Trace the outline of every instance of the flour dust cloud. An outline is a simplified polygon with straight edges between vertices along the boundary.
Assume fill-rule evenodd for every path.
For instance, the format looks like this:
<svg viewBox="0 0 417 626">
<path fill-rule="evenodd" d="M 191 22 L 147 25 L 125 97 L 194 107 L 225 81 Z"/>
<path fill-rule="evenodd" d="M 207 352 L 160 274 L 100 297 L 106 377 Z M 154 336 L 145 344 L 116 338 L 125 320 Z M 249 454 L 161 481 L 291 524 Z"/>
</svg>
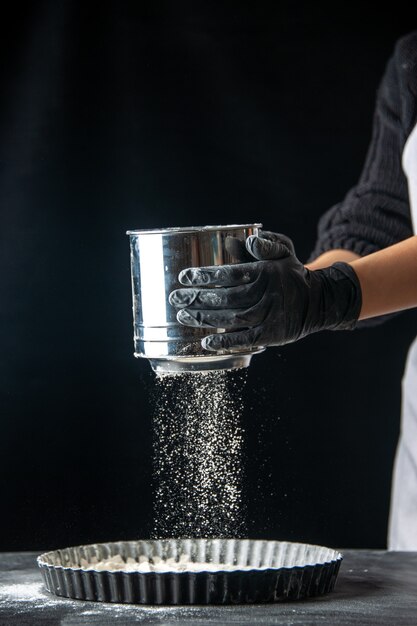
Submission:
<svg viewBox="0 0 417 626">
<path fill-rule="evenodd" d="M 154 413 L 153 473 L 154 491 L 154 523 L 153 534 L 154 538 L 179 537 L 245 537 L 245 509 L 243 489 L 244 468 L 243 463 L 243 432 L 240 421 L 243 409 L 243 389 L 247 378 L 244 370 L 185 374 L 156 378 L 156 387 Z"/>
</svg>

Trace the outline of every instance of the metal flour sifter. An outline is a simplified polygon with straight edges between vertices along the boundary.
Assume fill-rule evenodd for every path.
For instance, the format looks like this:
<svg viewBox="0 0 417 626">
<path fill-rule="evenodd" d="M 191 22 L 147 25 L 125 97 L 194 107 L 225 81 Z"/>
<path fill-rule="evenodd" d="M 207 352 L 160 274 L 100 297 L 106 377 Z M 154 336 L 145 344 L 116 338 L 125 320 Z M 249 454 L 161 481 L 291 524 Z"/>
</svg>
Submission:
<svg viewBox="0 0 417 626">
<path fill-rule="evenodd" d="M 176 320 L 176 312 L 168 300 L 170 292 L 182 286 L 178 281 L 178 273 L 187 267 L 214 266 L 242 263 L 250 260 L 245 247 L 246 237 L 257 234 L 263 225 L 256 224 L 211 226 L 126 231 L 130 238 L 134 336 L 134 353 L 136 357 L 147 358 L 158 375 L 216 370 L 235 369 L 248 366 L 252 356 L 262 350 L 224 352 L 213 354 L 204 351 L 201 345 L 201 339 L 208 334 L 207 330 L 183 326 Z M 224 329 L 210 329 L 210 333 L 222 333 Z"/>
</svg>

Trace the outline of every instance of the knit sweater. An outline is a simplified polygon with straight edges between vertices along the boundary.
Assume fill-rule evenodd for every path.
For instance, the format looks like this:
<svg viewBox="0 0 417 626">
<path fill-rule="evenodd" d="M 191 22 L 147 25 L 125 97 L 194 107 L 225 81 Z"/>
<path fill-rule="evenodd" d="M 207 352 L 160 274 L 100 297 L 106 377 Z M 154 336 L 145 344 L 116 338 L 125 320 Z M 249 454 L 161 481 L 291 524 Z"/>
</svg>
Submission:
<svg viewBox="0 0 417 626">
<path fill-rule="evenodd" d="M 343 201 L 334 206 L 321 217 L 318 224 L 318 238 L 314 249 L 310 257 L 310 261 L 316 258 L 325 251 L 337 248 L 348 249 L 362 256 L 369 254 L 409 237 L 413 234 L 408 195 L 407 180 L 402 168 L 402 152 L 407 139 L 417 121 L 417 30 L 397 40 L 392 56 L 387 63 L 385 72 L 378 89 L 374 115 L 372 136 L 362 173 L 356 186 L 349 191 Z"/>
</svg>

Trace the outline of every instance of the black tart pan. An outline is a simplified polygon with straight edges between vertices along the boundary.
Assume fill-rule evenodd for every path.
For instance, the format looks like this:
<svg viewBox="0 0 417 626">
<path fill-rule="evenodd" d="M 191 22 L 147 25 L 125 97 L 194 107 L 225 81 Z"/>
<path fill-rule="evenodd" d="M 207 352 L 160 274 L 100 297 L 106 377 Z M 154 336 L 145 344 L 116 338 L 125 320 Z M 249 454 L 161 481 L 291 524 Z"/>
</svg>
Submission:
<svg viewBox="0 0 417 626">
<path fill-rule="evenodd" d="M 37 559 L 47 590 L 56 595 L 70 598 L 103 602 L 157 605 L 190 605 L 266 603 L 297 600 L 323 595 L 333 590 L 342 558 L 342 554 L 330 548 L 300 543 L 244 539 L 165 539 L 161 540 L 144 540 L 103 543 L 60 549 L 43 554 Z M 216 570 L 184 571 L 152 571 L 148 572 L 115 570 L 99 570 L 85 563 L 95 559 L 101 561 L 120 554 L 124 562 L 129 558 L 139 562 L 140 557 L 146 557 L 149 562 L 170 559 L 180 560 L 181 555 L 188 555 L 192 562 L 216 564 Z"/>
</svg>

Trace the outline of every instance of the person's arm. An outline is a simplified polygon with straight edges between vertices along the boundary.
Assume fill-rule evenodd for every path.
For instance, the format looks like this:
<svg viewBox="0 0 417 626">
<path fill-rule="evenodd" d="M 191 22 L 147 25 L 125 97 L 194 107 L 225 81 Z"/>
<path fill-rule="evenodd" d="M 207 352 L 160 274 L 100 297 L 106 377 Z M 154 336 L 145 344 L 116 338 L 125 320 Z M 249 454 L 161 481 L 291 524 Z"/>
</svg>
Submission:
<svg viewBox="0 0 417 626">
<path fill-rule="evenodd" d="M 315 270 L 322 269 L 331 265 L 336 262 L 344 262 L 349 263 L 357 259 L 362 258 L 357 254 L 349 250 L 341 249 L 332 249 L 322 254 L 313 261 L 305 265 L 306 268 L 310 270 Z"/>
<path fill-rule="evenodd" d="M 412 308 L 417 306 L 417 235 L 376 253 L 357 259 L 350 263 L 360 282 L 362 294 L 362 305 L 359 320 L 366 319 Z"/>
<path fill-rule="evenodd" d="M 406 177 L 403 171 L 401 160 L 405 142 L 416 121 L 415 95 L 417 84 L 415 70 L 417 58 L 417 32 L 398 41 L 388 63 L 377 93 L 371 140 L 362 172 L 358 182 L 348 193 L 343 200 L 326 212 L 318 222 L 318 237 L 308 262 L 311 269 L 327 266 L 336 261 L 350 262 L 353 258 L 343 255 L 344 251 L 361 257 L 381 250 L 413 236 Z"/>
<path fill-rule="evenodd" d="M 326 268 L 336 262 L 345 262 L 350 264 L 357 274 L 361 286 L 362 296 L 362 305 L 359 320 L 363 320 L 415 307 L 417 306 L 417 235 L 399 243 L 369 255 L 362 257 L 348 250 L 338 249 L 328 251 L 321 255 L 311 263 L 307 264 L 306 269 L 315 270 Z"/>
<path fill-rule="evenodd" d="M 360 260 L 358 272 L 367 271 L 377 262 L 380 268 L 381 259 L 392 258 L 394 251 L 365 263 L 364 257 L 391 247 L 401 241 L 407 241 L 412 235 L 411 217 L 408 203 L 407 182 L 402 167 L 401 159 L 405 141 L 416 120 L 415 101 L 414 97 L 416 80 L 413 72 L 417 51 L 417 32 L 398 40 L 379 87 L 374 116 L 372 137 L 363 171 L 357 185 L 347 195 L 343 201 L 325 213 L 319 221 L 317 241 L 306 268 L 312 270 L 322 269 L 338 262 L 352 263 Z M 380 314 L 384 309 L 380 303 L 374 308 L 375 293 L 369 302 L 367 294 L 360 320 L 359 327 L 373 327 L 392 317 L 392 313 Z M 368 275 L 362 278 L 366 292 L 369 279 Z"/>
</svg>

